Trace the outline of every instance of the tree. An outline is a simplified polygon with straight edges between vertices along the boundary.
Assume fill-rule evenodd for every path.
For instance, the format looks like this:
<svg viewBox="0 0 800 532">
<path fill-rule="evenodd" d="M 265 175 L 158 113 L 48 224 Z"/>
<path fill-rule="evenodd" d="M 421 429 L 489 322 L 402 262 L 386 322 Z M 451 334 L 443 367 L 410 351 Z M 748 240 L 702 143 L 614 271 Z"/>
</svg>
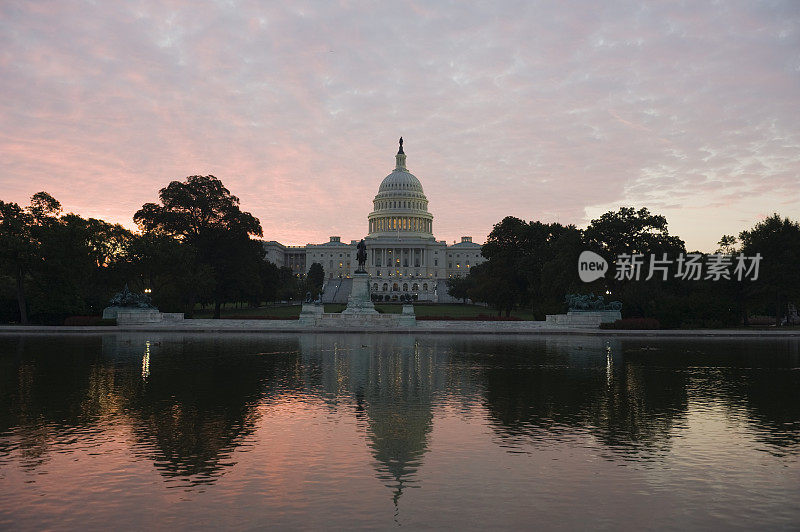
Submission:
<svg viewBox="0 0 800 532">
<path fill-rule="evenodd" d="M 263 250 L 257 241 L 251 240 L 250 236 L 262 236 L 262 229 L 258 219 L 240 209 L 239 199 L 231 194 L 218 178 L 210 176 L 189 176 L 185 182 L 174 181 L 158 192 L 161 204 L 147 203 L 134 215 L 134 221 L 143 231 L 167 234 L 187 243 L 196 249 L 200 262 L 211 267 L 214 278 L 213 296 L 215 304 L 214 318 L 219 318 L 222 303 L 232 298 L 244 296 L 248 290 L 259 285 L 259 263 L 263 258 Z"/>
<path fill-rule="evenodd" d="M 99 224 L 70 213 L 48 223 L 36 226 L 37 240 L 37 259 L 31 266 L 31 283 L 34 289 L 31 295 L 31 302 L 38 322 L 59 323 L 69 314 L 96 314 L 108 300 L 109 296 L 105 278 L 106 258 L 92 243 L 102 241 L 102 236 L 95 232 Z"/>
<path fill-rule="evenodd" d="M 279 268 L 278 273 L 278 285 L 277 296 L 279 301 L 287 301 L 304 294 L 299 294 L 299 287 L 298 278 L 294 273 L 291 268 L 284 266 Z"/>
<path fill-rule="evenodd" d="M 465 277 L 458 276 L 449 278 L 446 282 L 448 294 L 452 297 L 457 299 L 461 299 L 464 304 L 469 297 L 469 292 L 472 287 L 472 283 L 473 279 L 468 275 Z"/>
<path fill-rule="evenodd" d="M 557 223 L 548 224 L 537 221 L 528 222 L 514 217 L 506 217 L 494 227 L 482 249 L 482 253 L 492 265 L 489 270 L 497 275 L 505 275 L 507 283 L 502 283 L 503 289 L 508 291 L 507 297 L 513 299 L 512 308 L 518 304 L 525 304 L 533 307 L 541 306 L 544 296 L 544 288 L 542 282 L 542 272 L 544 265 L 556 256 L 555 244 L 565 232 L 578 230 L 573 226 L 563 226 Z"/>
<path fill-rule="evenodd" d="M 16 292 L 21 324 L 28 324 L 27 304 L 24 283 L 26 274 L 29 270 L 35 255 L 35 245 L 32 239 L 31 231 L 33 223 L 33 217 L 16 203 L 8 203 L 0 201 L 0 264 L 15 281 Z"/>
<path fill-rule="evenodd" d="M 736 237 L 731 235 L 723 235 L 717 244 L 719 246 L 715 253 L 719 253 L 732 255 L 737 252 L 736 245 L 738 241 Z"/>
<path fill-rule="evenodd" d="M 798 273 L 798 264 L 800 264 L 800 224 L 787 218 L 782 218 L 776 213 L 755 225 L 751 230 L 740 232 L 743 256 L 750 257 L 760 254 L 762 258 L 760 263 L 758 279 L 753 284 L 752 296 L 773 300 L 776 316 L 776 324 L 780 325 L 788 303 L 800 301 L 800 277 Z"/>
<path fill-rule="evenodd" d="M 259 277 L 261 285 L 260 300 L 267 302 L 272 302 L 278 300 L 278 291 L 280 280 L 280 272 L 278 267 L 273 263 L 265 260 L 260 262 L 259 269 Z"/>
<path fill-rule="evenodd" d="M 586 248 L 583 242 L 582 232 L 574 226 L 570 225 L 565 227 L 564 231 L 552 242 L 552 256 L 542 264 L 540 281 L 541 285 L 542 302 L 537 319 L 541 319 L 548 313 L 559 313 L 563 311 L 564 298 L 567 294 L 574 293 L 600 292 L 604 291 L 602 279 L 588 285 L 584 283 L 579 279 L 577 267 L 579 254 Z"/>
<path fill-rule="evenodd" d="M 126 247 L 124 274 L 131 288 L 139 292 L 150 288 L 154 304 L 164 312 L 183 312 L 190 318 L 197 302 L 211 299 L 214 282 L 212 269 L 209 265 L 200 263 L 195 248 L 171 236 L 153 233 L 145 233 L 133 237 Z"/>
<path fill-rule="evenodd" d="M 665 253 L 674 254 L 685 252 L 685 244 L 680 238 L 669 234 L 665 217 L 661 215 L 651 214 L 647 208 L 642 208 L 637 211 L 632 207 L 622 207 L 616 212 L 610 211 L 593 220 L 584 232 L 585 242 L 612 263 L 619 254 L 637 254 L 652 255 Z"/>
<path fill-rule="evenodd" d="M 51 224 L 61 209 L 61 204 L 46 192 L 40 192 L 32 195 L 30 207 L 23 209 L 17 204 L 0 201 L 0 268 L 6 270 L 15 281 L 16 292 L 21 324 L 28 324 L 28 308 L 25 290 L 25 278 L 30 271 L 37 259 L 41 229 Z"/>
<path fill-rule="evenodd" d="M 321 292 L 325 277 L 323 266 L 319 263 L 312 263 L 307 274 L 307 282 L 309 291 L 311 292 L 313 297 L 318 296 Z"/>
<path fill-rule="evenodd" d="M 623 312 L 628 316 L 653 317 L 656 312 L 655 305 L 676 289 L 678 282 L 671 278 L 665 283 L 658 277 L 646 282 L 644 275 L 638 280 L 614 280 L 614 264 L 618 256 L 625 254 L 631 255 L 642 254 L 645 262 L 651 256 L 661 259 L 664 253 L 674 261 L 679 253 L 685 253 L 685 244 L 680 238 L 669 234 L 666 217 L 652 213 L 646 208 L 637 210 L 632 207 L 622 207 L 616 212 L 610 211 L 593 220 L 584 232 L 584 240 L 587 247 L 605 257 L 613 271 L 603 279 L 604 288 L 611 292 L 613 298 L 623 301 Z"/>
<path fill-rule="evenodd" d="M 507 269 L 509 263 L 488 261 L 471 268 L 469 276 L 472 286 L 468 293 L 472 300 L 486 303 L 498 311 L 498 316 L 504 311 L 508 317 L 519 299 L 517 289 L 512 280 L 512 272 Z"/>
</svg>

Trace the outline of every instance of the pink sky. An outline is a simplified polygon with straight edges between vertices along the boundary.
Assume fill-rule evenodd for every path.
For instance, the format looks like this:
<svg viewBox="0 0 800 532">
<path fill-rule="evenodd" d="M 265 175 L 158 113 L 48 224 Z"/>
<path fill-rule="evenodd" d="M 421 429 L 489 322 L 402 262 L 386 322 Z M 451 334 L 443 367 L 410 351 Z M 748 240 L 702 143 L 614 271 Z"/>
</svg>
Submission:
<svg viewBox="0 0 800 532">
<path fill-rule="evenodd" d="M 800 219 L 800 2 L 550 2 L 433 3 L 383 2 L 164 2 L 1 2 L 0 20 L 0 199 L 22 203 L 40 189 L 51 193 L 70 211 L 132 226 L 132 214 L 171 180 L 214 173 L 262 223 L 265 238 L 293 245 L 326 241 L 330 234 L 348 240 L 364 237 L 372 199 L 382 178 L 393 169 L 397 138 L 404 136 L 409 169 L 420 179 L 430 202 L 436 237 L 450 241 L 467 234 L 482 242 L 494 224 L 507 215 L 585 226 L 591 218 L 622 205 L 645 206 L 668 217 L 671 232 L 684 238 L 689 248 L 712 252 L 721 234 L 735 234 L 773 212 Z"/>
</svg>

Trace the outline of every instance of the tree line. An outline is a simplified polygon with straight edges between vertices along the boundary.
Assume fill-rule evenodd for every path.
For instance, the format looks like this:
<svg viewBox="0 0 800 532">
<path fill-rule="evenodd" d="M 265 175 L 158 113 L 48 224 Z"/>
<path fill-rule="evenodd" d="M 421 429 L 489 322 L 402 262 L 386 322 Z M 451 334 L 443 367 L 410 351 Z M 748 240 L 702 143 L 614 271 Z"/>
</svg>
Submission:
<svg viewBox="0 0 800 532">
<path fill-rule="evenodd" d="M 587 228 L 507 217 L 494 226 L 481 252 L 488 261 L 472 268 L 467 276 L 448 279 L 448 291 L 454 297 L 488 304 L 500 313 L 522 308 L 532 310 L 537 319 L 544 319 L 545 315 L 566 312 L 565 294 L 593 294 L 603 296 L 606 301 L 617 300 L 623 303 L 623 317 L 656 318 L 663 327 L 713 327 L 746 325 L 752 316 L 770 316 L 776 324 L 785 323 L 795 305 L 800 303 L 800 224 L 775 213 L 737 236 L 723 235 L 714 254 L 687 251 L 683 240 L 669 233 L 666 218 L 643 208 L 624 207 L 593 219 Z M 617 275 L 614 268 L 618 257 L 639 257 L 645 270 L 651 257 L 658 261 L 665 257 L 672 262 L 663 275 L 633 279 Z M 578 257 L 586 250 L 599 254 L 610 266 L 610 271 L 603 277 L 589 283 L 581 282 L 578 272 Z M 711 272 L 715 263 L 731 264 L 727 275 L 681 276 L 679 271 L 689 257 Z M 735 261 L 758 256 L 760 260 L 756 279 L 733 276 Z"/>
<path fill-rule="evenodd" d="M 97 219 L 62 213 L 61 203 L 44 191 L 34 195 L 27 206 L 0 200 L 0 322 L 58 324 L 71 315 L 99 315 L 113 294 L 127 284 L 135 293 L 148 289 L 155 305 L 164 312 L 184 312 L 189 318 L 198 306 L 212 306 L 218 318 L 223 304 L 234 302 L 257 306 L 265 302 L 303 299 L 320 294 L 325 274 L 321 264 L 312 264 L 307 275 L 298 276 L 290 269 L 265 261 L 260 220 L 240 209 L 239 200 L 215 176 L 191 176 L 182 181 L 174 181 L 159 191 L 158 202 L 146 203 L 133 215 L 138 232 Z M 599 216 L 584 231 L 574 226 L 508 217 L 495 225 L 481 251 L 488 261 L 471 268 L 469 275 L 448 280 L 449 293 L 455 297 L 486 303 L 500 313 L 529 308 L 538 319 L 565 311 L 564 295 L 593 293 L 623 303 L 623 317 L 656 318 L 665 327 L 709 327 L 745 325 L 752 316 L 770 316 L 780 325 L 800 300 L 800 225 L 775 213 L 737 236 L 723 235 L 716 254 L 694 253 L 696 259 L 711 268 L 716 255 L 762 257 L 757 279 L 680 277 L 671 266 L 667 278 L 635 279 L 615 277 L 614 266 L 619 256 L 676 257 L 689 256 L 683 240 L 669 233 L 666 218 L 648 210 L 626 207 Z M 587 249 L 603 257 L 612 269 L 605 276 L 587 284 L 578 279 L 578 256 Z"/>
<path fill-rule="evenodd" d="M 60 203 L 47 192 L 36 193 L 25 208 L 13 202 L 0 201 L 0 322 L 59 324 L 69 315 L 99 315 L 112 296 L 126 284 L 135 292 L 149 291 L 155 305 L 164 312 L 184 312 L 190 317 L 198 305 L 213 306 L 215 317 L 219 317 L 221 306 L 232 301 L 252 304 L 301 298 L 308 292 L 319 293 L 324 275 L 320 266 L 307 276 L 298 277 L 291 270 L 265 261 L 262 242 L 258 239 L 263 233 L 259 220 L 239 207 L 239 200 L 215 176 L 189 176 L 184 182 L 174 181 L 159 191 L 159 203 L 146 203 L 133 217 L 140 232 L 133 232 L 120 225 L 72 214 L 63 214 Z"/>
</svg>

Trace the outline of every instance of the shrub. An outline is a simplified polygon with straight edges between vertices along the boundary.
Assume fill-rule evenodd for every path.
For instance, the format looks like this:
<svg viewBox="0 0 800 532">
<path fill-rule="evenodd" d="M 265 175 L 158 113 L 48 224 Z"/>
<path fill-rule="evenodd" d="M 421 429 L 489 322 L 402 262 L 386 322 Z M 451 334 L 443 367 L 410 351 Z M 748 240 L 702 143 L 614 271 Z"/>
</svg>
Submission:
<svg viewBox="0 0 800 532">
<path fill-rule="evenodd" d="M 748 321 L 749 325 L 758 325 L 762 326 L 764 325 L 769 326 L 775 324 L 775 316 L 749 316 Z"/>
<path fill-rule="evenodd" d="M 229 315 L 223 316 L 219 319 L 228 320 L 299 320 L 299 313 L 298 315 L 286 316 L 277 316 L 269 315 L 265 316 L 243 315 Z"/>
<path fill-rule="evenodd" d="M 417 316 L 415 320 L 422 321 L 524 321 L 520 318 L 512 316 L 501 316 L 480 314 L 476 316 L 460 316 L 456 317 L 450 316 Z"/>
<path fill-rule="evenodd" d="M 116 326 L 116 319 L 104 319 L 100 316 L 69 316 L 64 319 L 63 325 L 68 326 Z"/>
<path fill-rule="evenodd" d="M 623 330 L 651 330 L 660 328 L 660 324 L 658 320 L 653 318 L 624 318 L 611 323 L 600 323 L 600 329 Z"/>
</svg>

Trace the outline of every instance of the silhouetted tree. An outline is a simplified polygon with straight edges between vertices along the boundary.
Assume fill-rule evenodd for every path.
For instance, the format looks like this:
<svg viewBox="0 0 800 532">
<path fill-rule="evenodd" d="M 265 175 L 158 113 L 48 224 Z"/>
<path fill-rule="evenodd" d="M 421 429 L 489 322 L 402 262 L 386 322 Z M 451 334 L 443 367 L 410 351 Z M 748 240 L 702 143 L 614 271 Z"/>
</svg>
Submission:
<svg viewBox="0 0 800 532">
<path fill-rule="evenodd" d="M 251 240 L 250 236 L 262 236 L 262 229 L 258 220 L 249 213 L 241 211 L 238 198 L 232 195 L 217 177 L 209 176 L 189 176 L 185 182 L 174 181 L 158 192 L 162 204 L 146 203 L 134 216 L 134 221 L 143 231 L 163 233 L 185 241 L 196 249 L 200 262 L 209 265 L 212 269 L 215 281 L 213 290 L 215 306 L 214 317 L 219 318 L 222 303 L 236 297 L 241 297 L 248 287 L 258 286 L 259 261 L 263 259 L 263 250 L 259 242 Z"/>
<path fill-rule="evenodd" d="M 311 291 L 313 298 L 320 294 L 323 286 L 325 275 L 323 267 L 320 263 L 314 263 L 310 264 L 309 270 L 306 276 L 308 291 Z"/>
<path fill-rule="evenodd" d="M 60 203 L 46 192 L 39 192 L 32 197 L 30 206 L 24 210 L 18 204 L 0 201 L 0 267 L 7 272 L 15 281 L 16 292 L 21 324 L 28 324 L 28 308 L 25 290 L 25 278 L 39 258 L 39 240 L 42 228 L 51 224 L 61 210 Z"/>
<path fill-rule="evenodd" d="M 639 253 L 647 255 L 665 253 L 674 254 L 685 252 L 685 244 L 680 238 L 669 234 L 665 217 L 661 215 L 651 214 L 647 208 L 642 208 L 637 211 L 632 207 L 621 207 L 617 212 L 610 211 L 593 220 L 584 232 L 585 242 L 612 263 L 619 254 L 635 254 Z"/>
<path fill-rule="evenodd" d="M 196 249 L 188 244 L 168 235 L 150 232 L 134 236 L 127 247 L 126 256 L 125 277 L 133 290 L 141 292 L 146 288 L 152 289 L 151 296 L 155 305 L 164 312 L 183 312 L 191 318 L 195 304 L 211 298 L 214 284 L 213 271 L 209 265 L 201 263 L 198 259 Z"/>
<path fill-rule="evenodd" d="M 741 232 L 742 253 L 749 258 L 759 253 L 762 257 L 757 281 L 752 283 L 751 296 L 768 300 L 772 299 L 775 310 L 776 324 L 780 324 L 785 314 L 787 303 L 800 301 L 800 277 L 798 273 L 798 264 L 800 264 L 800 224 L 787 218 L 782 218 L 776 213 L 755 225 L 751 230 Z"/>
<path fill-rule="evenodd" d="M 469 275 L 465 277 L 460 277 L 460 276 L 449 278 L 446 283 L 448 293 L 452 298 L 461 299 L 464 304 L 469 297 L 469 292 L 473 284 L 473 278 Z"/>
</svg>

